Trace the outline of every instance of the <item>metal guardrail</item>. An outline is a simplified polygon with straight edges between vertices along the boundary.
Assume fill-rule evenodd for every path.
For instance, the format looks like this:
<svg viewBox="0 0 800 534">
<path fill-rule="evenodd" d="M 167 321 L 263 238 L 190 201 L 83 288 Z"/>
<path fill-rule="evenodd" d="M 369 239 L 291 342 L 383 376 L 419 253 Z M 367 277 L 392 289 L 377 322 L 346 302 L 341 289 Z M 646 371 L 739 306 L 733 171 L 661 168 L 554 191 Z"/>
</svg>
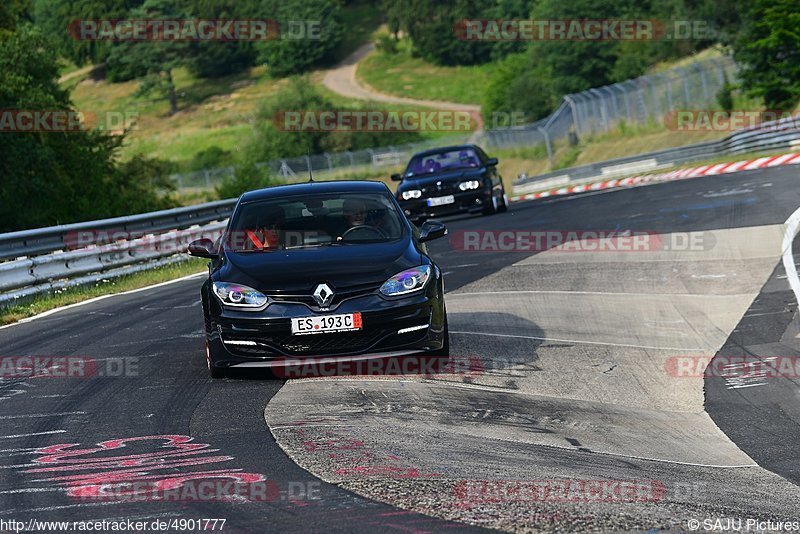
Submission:
<svg viewBox="0 0 800 534">
<path fill-rule="evenodd" d="M 0 263 L 0 306 L 35 294 L 93 282 L 183 260 L 188 243 L 204 236 L 216 241 L 228 223 L 221 221 L 188 230 L 177 230 L 99 246 L 93 245 L 73 251 L 54 253 Z M 159 220 L 161 212 L 156 212 L 155 220 Z M 145 218 L 149 213 L 137 217 Z M 204 212 L 201 206 L 200 213 Z"/>
<path fill-rule="evenodd" d="M 577 167 L 567 168 L 549 173 L 533 176 L 522 175 L 514 184 L 514 194 L 523 194 L 542 189 L 595 178 L 609 179 L 667 168 L 677 165 L 694 162 L 722 155 L 756 151 L 765 151 L 789 148 L 800 144 L 800 126 L 791 117 L 777 121 L 770 121 L 758 126 L 737 131 L 722 140 L 700 143 L 600 162 Z"/>
<path fill-rule="evenodd" d="M 0 260 L 36 255 L 74 248 L 74 240 L 79 240 L 82 246 L 96 244 L 103 236 L 97 232 L 105 231 L 109 232 L 116 231 L 131 234 L 156 234 L 171 230 L 184 229 L 226 219 L 230 216 L 237 199 L 230 199 L 203 204 L 121 217 L 0 234 Z M 90 232 L 95 233 L 93 238 Z"/>
</svg>

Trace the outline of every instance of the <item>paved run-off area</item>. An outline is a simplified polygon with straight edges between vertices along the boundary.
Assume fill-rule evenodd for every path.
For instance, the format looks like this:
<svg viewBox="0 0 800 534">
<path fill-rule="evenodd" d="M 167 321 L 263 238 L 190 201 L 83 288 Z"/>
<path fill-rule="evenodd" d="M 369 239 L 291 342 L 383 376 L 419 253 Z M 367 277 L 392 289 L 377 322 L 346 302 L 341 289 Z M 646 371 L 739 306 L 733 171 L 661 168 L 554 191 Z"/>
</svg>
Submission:
<svg viewBox="0 0 800 534">
<path fill-rule="evenodd" d="M 752 409 L 771 405 L 763 386 L 760 405 L 737 389 L 738 402 L 715 396 L 700 372 L 679 373 L 685 360 L 705 362 L 735 345 L 755 352 L 796 335 L 796 306 L 785 273 L 780 272 L 784 221 L 800 206 L 800 193 L 791 166 L 516 204 L 505 215 L 448 219 L 452 239 L 433 242 L 430 251 L 445 271 L 452 353 L 481 363 L 477 368 L 432 377 L 328 378 L 279 382 L 249 370 L 213 383 L 205 371 L 197 278 L 91 303 L 0 330 L 1 356 L 73 355 L 136 366 L 113 376 L 0 380 L 0 519 L 227 518 L 226 531 L 440 531 L 482 526 L 513 530 L 687 530 L 692 519 L 743 518 L 782 520 L 797 518 L 800 493 L 794 468 L 798 439 L 796 384 L 781 384 L 780 410 Z M 144 476 L 159 481 L 187 476 L 245 476 L 264 476 L 282 492 L 265 502 L 92 501 L 71 496 L 81 484 L 119 484 Z M 468 232 L 527 231 L 647 231 L 659 245 L 640 251 L 555 249 L 540 251 L 464 251 L 456 237 Z M 96 461 L 80 467 L 46 455 L 56 445 L 77 450 Z M 177 461 L 164 454 L 185 440 L 198 445 L 196 459 Z M 147 462 L 111 467 L 108 457 L 147 454 Z M 748 320 L 781 325 L 762 341 L 747 338 L 766 329 Z M 313 499 L 285 498 L 297 485 L 316 491 Z M 599 488 L 602 499 L 589 499 L 581 484 Z M 699 237 L 688 250 L 682 244 L 688 231 Z M 533 497 L 531 487 L 551 488 L 550 495 Z"/>
<path fill-rule="evenodd" d="M 784 521 L 797 513 L 800 489 L 760 467 L 716 426 L 704 409 L 704 372 L 681 373 L 681 362 L 708 362 L 720 349 L 780 261 L 783 224 L 798 194 L 786 194 L 786 209 L 751 201 L 765 193 L 789 193 L 778 184 L 741 174 L 737 181 L 742 193 L 721 203 L 705 200 L 733 190 L 730 180 L 650 188 L 518 209 L 506 230 L 542 229 L 536 219 L 552 230 L 596 229 L 658 232 L 651 240 L 664 246 L 636 251 L 605 250 L 573 244 L 534 253 L 441 251 L 443 269 L 483 271 L 487 262 L 503 262 L 490 273 L 460 284 L 446 295 L 453 351 L 457 357 L 481 359 L 483 371 L 399 380 L 336 377 L 288 382 L 267 406 L 265 416 L 275 438 L 297 463 L 317 476 L 368 497 L 435 516 L 503 529 L 533 528 L 686 529 L 688 520 L 712 517 L 758 517 Z M 555 497 L 536 499 L 489 492 L 484 481 L 511 483 L 556 480 L 648 480 L 663 484 L 664 492 L 651 502 L 569 502 Z M 587 202 L 606 208 L 596 220 L 580 210 Z M 746 211 L 775 210 L 769 222 Z M 486 219 L 469 222 L 469 228 L 486 231 Z M 465 498 L 464 487 L 476 489 Z"/>
</svg>

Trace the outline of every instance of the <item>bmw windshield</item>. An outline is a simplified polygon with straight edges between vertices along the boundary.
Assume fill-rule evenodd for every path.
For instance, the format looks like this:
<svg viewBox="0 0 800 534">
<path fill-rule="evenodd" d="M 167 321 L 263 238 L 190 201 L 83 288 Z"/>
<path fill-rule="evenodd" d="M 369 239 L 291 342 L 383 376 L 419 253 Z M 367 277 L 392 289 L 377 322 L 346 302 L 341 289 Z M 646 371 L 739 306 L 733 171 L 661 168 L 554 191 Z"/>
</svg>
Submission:
<svg viewBox="0 0 800 534">
<path fill-rule="evenodd" d="M 226 239 L 227 249 L 237 252 L 254 252 L 296 249 L 325 246 L 388 242 L 402 237 L 404 229 L 401 217 L 390 195 L 376 193 L 338 193 L 287 197 L 249 202 L 242 204 L 230 226 Z"/>
<path fill-rule="evenodd" d="M 476 168 L 480 166 L 480 159 L 477 153 L 471 149 L 462 149 L 431 154 L 414 156 L 409 163 L 404 174 L 406 178 L 411 177 L 415 177 L 439 172 L 452 170 Z"/>
</svg>

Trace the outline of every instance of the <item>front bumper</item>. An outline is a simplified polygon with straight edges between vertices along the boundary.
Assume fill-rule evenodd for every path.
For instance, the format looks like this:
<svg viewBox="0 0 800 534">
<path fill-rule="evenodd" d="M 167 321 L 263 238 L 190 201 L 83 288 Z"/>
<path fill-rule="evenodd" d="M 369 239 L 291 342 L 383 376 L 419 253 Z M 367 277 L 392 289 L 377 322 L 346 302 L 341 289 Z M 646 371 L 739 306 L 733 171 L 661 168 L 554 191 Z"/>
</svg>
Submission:
<svg viewBox="0 0 800 534">
<path fill-rule="evenodd" d="M 469 212 L 474 213 L 482 211 L 486 205 L 491 204 L 491 190 L 481 189 L 464 192 L 453 193 L 455 202 L 439 206 L 428 206 L 427 202 L 430 197 L 423 197 L 418 199 L 406 200 L 398 199 L 399 204 L 408 218 L 413 221 L 423 218 L 452 215 Z M 436 196 L 449 196 L 444 193 Z"/>
<path fill-rule="evenodd" d="M 210 363 L 217 367 L 274 367 L 282 365 L 286 360 L 329 358 L 382 358 L 393 353 L 408 354 L 433 351 L 441 348 L 444 340 L 444 317 L 442 297 L 435 280 L 432 280 L 425 292 L 416 296 L 394 300 L 386 300 L 374 294 L 348 300 L 329 313 L 315 312 L 302 303 L 273 302 L 262 312 L 233 311 L 217 306 L 217 313 L 209 313 L 205 321 Z M 293 335 L 291 331 L 291 318 L 317 315 L 361 312 L 363 327 L 361 331 L 303 335 Z"/>
</svg>

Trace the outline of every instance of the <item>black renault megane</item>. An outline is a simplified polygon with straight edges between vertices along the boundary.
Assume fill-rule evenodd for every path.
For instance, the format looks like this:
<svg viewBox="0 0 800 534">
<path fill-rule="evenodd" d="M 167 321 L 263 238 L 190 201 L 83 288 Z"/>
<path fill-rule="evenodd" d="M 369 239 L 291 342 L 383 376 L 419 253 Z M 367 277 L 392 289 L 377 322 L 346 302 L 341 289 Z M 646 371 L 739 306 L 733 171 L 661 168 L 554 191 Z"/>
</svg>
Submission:
<svg viewBox="0 0 800 534">
<path fill-rule="evenodd" d="M 205 321 L 207 364 L 212 377 L 221 377 L 231 367 L 278 367 L 288 358 L 299 359 L 333 358 L 347 360 L 390 357 L 424 353 L 437 357 L 447 357 L 449 350 L 442 272 L 428 254 L 425 242 L 446 235 L 445 225 L 432 220 L 417 229 L 403 214 L 394 196 L 382 182 L 340 181 L 286 185 L 249 192 L 240 197 L 222 237 L 215 242 L 205 238 L 189 244 L 189 254 L 210 259 L 209 276 L 201 290 Z"/>
</svg>

